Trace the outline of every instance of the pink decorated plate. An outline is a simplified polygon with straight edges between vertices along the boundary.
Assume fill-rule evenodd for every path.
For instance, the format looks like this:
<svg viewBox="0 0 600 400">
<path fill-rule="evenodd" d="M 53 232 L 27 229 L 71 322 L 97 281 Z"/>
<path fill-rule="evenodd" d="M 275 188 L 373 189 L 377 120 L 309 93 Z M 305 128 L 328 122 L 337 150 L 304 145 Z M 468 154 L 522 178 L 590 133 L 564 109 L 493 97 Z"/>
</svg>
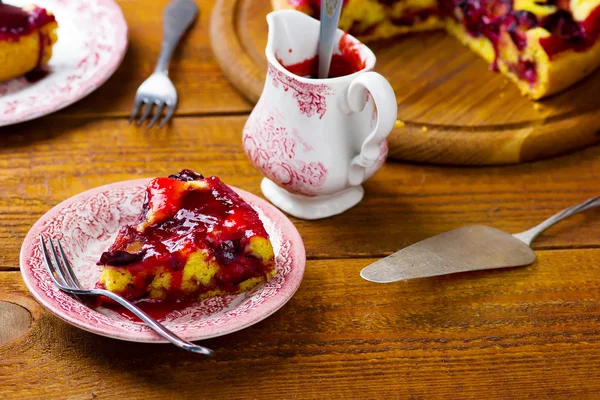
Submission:
<svg viewBox="0 0 600 400">
<path fill-rule="evenodd" d="M 89 308 L 56 288 L 51 281 L 43 263 L 38 236 L 42 234 L 61 240 L 72 263 L 76 274 L 84 287 L 93 288 L 100 275 L 100 270 L 96 263 L 100 255 L 112 242 L 121 226 L 134 223 L 140 212 L 148 179 L 142 179 L 117 183 L 90 190 L 75 196 L 57 205 L 36 222 L 25 238 L 20 255 L 21 273 L 28 288 L 34 297 L 51 312 L 70 324 L 94 333 L 119 339 L 140 342 L 166 342 L 142 322 L 135 322 L 106 307 Z M 234 188 L 237 193 L 256 209 L 270 236 L 275 253 L 277 275 L 247 293 L 211 298 L 168 314 L 161 320 L 166 326 L 184 339 L 194 341 L 223 335 L 245 328 L 266 318 L 275 312 L 291 298 L 301 283 L 305 265 L 305 253 L 302 240 L 293 224 L 277 209 L 265 201 L 247 192 Z"/>
<path fill-rule="evenodd" d="M 10 125 L 43 116 L 61 109 L 81 99 L 102 85 L 116 70 L 121 63 L 127 48 L 127 26 L 120 7 L 112 0 L 6 0 L 5 3 L 21 7 L 31 3 L 48 9 L 54 14 L 59 25 L 58 40 L 53 49 L 53 55 L 47 67 L 49 71 L 48 75 L 35 82 L 29 82 L 23 77 L 0 83 L 0 126 Z"/>
</svg>

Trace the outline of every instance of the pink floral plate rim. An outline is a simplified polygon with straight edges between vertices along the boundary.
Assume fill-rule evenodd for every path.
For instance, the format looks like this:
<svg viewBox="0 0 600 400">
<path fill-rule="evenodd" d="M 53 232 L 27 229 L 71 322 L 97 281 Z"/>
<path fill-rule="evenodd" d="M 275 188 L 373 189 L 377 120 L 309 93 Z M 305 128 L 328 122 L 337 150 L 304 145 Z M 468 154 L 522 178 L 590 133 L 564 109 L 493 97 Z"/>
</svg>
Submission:
<svg viewBox="0 0 600 400">
<path fill-rule="evenodd" d="M 36 300 L 52 313 L 68 323 L 92 333 L 127 341 L 152 343 L 166 343 L 163 339 L 143 323 L 133 322 L 108 309 L 102 308 L 92 309 L 57 289 L 52 283 L 44 266 L 39 245 L 39 235 L 44 234 L 61 240 L 79 278 L 85 287 L 92 287 L 99 274 L 99 269 L 94 262 L 114 238 L 121 225 L 134 222 L 141 208 L 145 188 L 150 179 L 138 179 L 110 184 L 83 192 L 62 202 L 43 215 L 32 227 L 24 239 L 20 255 L 21 274 L 27 287 Z M 299 287 L 303 277 L 306 260 L 303 242 L 296 228 L 284 214 L 266 201 L 246 191 L 231 187 L 257 211 L 271 238 L 275 253 L 277 274 L 267 282 L 259 285 L 248 293 L 211 298 L 169 314 L 161 322 L 184 339 L 192 341 L 217 337 L 243 329 L 268 317 L 289 301 Z"/>
<path fill-rule="evenodd" d="M 58 40 L 53 49 L 53 55 L 49 63 L 52 72 L 38 82 L 28 83 L 23 77 L 0 83 L 0 127 L 27 121 L 44 116 L 64 108 L 82 99 L 105 83 L 121 65 L 127 49 L 128 41 L 128 28 L 121 9 L 114 0 L 37 0 L 35 4 L 48 9 L 55 14 L 59 27 Z M 8 3 L 23 6 L 31 2 L 25 0 L 9 0 Z"/>
</svg>

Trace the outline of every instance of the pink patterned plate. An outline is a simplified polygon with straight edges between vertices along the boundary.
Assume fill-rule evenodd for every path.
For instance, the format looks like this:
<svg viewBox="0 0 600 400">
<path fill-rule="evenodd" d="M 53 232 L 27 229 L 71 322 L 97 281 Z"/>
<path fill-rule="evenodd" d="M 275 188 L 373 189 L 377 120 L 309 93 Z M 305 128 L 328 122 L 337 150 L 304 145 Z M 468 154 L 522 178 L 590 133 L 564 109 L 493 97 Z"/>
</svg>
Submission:
<svg viewBox="0 0 600 400">
<path fill-rule="evenodd" d="M 101 273 L 96 263 L 100 255 L 112 242 L 121 226 L 135 222 L 140 212 L 148 179 L 121 182 L 89 190 L 66 200 L 53 208 L 35 223 L 25 238 L 20 255 L 21 273 L 28 288 L 34 297 L 51 312 L 70 324 L 94 333 L 119 339 L 140 342 L 166 342 L 144 324 L 131 321 L 112 310 L 102 307 L 91 309 L 59 290 L 53 285 L 43 263 L 39 243 L 39 235 L 43 234 L 61 240 L 77 275 L 84 287 L 93 287 Z M 275 253 L 277 276 L 246 293 L 211 298 L 168 314 L 161 321 L 169 328 L 186 340 L 199 340 L 219 336 L 239 330 L 261 321 L 275 312 L 291 298 L 301 283 L 305 265 L 305 253 L 302 240 L 293 224 L 277 209 L 265 201 L 247 192 L 233 188 L 244 199 L 256 209 L 270 236 Z"/>
<path fill-rule="evenodd" d="M 30 84 L 24 77 L 0 83 L 0 127 L 33 119 L 59 110 L 81 99 L 103 84 L 115 71 L 121 63 L 127 48 L 127 26 L 120 7 L 112 0 L 7 0 L 5 3 L 21 7 L 28 4 L 34 4 L 48 9 L 54 14 L 59 25 L 58 40 L 53 49 L 53 54 L 48 66 L 50 73 L 38 81 Z"/>
</svg>

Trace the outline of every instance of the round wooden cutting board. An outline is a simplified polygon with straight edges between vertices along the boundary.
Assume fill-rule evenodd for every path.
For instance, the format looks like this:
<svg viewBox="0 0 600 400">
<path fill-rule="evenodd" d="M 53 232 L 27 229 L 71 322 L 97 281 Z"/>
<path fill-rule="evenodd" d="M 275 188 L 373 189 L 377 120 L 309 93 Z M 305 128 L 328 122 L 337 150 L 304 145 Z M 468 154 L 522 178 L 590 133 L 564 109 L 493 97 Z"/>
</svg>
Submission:
<svg viewBox="0 0 600 400">
<path fill-rule="evenodd" d="M 377 56 L 376 71 L 384 75 L 391 83 L 397 96 L 399 120 L 389 138 L 390 157 L 404 160 L 445 164 L 506 164 L 537 160 L 579 149 L 600 142 L 600 69 L 567 91 L 538 102 L 533 102 L 521 96 L 516 87 L 499 73 L 491 72 L 486 62 L 443 31 L 416 34 L 368 44 Z M 267 37 L 266 15 L 271 11 L 270 0 L 217 0 L 211 19 L 211 41 L 215 56 L 227 77 L 238 90 L 254 103 L 261 95 L 267 68 L 264 53 Z"/>
</svg>

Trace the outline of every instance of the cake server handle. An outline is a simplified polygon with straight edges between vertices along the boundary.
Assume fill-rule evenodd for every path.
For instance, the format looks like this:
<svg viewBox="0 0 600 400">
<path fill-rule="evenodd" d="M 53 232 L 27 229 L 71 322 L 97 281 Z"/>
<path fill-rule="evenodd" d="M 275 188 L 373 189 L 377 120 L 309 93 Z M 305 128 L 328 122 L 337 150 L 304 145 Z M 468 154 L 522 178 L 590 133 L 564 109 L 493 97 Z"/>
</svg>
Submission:
<svg viewBox="0 0 600 400">
<path fill-rule="evenodd" d="M 582 203 L 573 206 L 563 210 L 547 219 L 538 225 L 526 231 L 514 234 L 513 236 L 530 246 L 535 238 L 540 234 L 551 226 L 577 213 L 585 211 L 592 208 L 600 206 L 600 195 L 587 200 Z"/>
</svg>

